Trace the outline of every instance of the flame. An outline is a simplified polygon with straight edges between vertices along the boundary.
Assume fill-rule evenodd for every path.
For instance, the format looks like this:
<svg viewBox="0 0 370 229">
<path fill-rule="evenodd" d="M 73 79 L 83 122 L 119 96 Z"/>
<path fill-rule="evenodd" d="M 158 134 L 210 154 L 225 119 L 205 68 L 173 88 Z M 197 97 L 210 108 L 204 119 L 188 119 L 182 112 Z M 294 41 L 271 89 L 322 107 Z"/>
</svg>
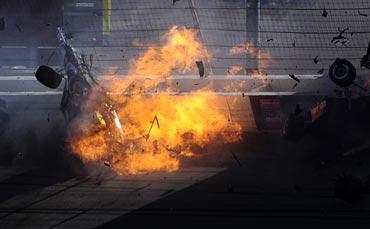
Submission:
<svg viewBox="0 0 370 229">
<path fill-rule="evenodd" d="M 252 43 L 248 42 L 246 42 L 233 47 L 229 50 L 229 54 L 231 55 L 246 54 L 258 60 L 258 69 L 254 70 L 246 70 L 246 73 L 251 76 L 253 76 L 261 80 L 261 81 L 264 85 L 268 84 L 268 80 L 264 77 L 262 76 L 264 72 L 269 65 L 271 60 L 271 56 L 269 52 L 258 48 L 254 47 Z"/>
<path fill-rule="evenodd" d="M 111 92 L 120 92 L 103 96 L 99 88 L 92 89 L 82 107 L 82 112 L 71 124 L 71 138 L 70 149 L 81 158 L 83 162 L 109 162 L 109 166 L 119 174 L 143 174 L 158 171 L 166 171 L 171 172 L 179 169 L 183 158 L 197 158 L 202 148 L 213 142 L 229 143 L 239 141 L 241 137 L 241 128 L 239 124 L 230 122 L 227 116 L 217 106 L 215 93 L 205 90 L 197 91 L 196 95 L 182 96 L 171 96 L 164 94 L 154 94 L 148 95 L 143 91 L 151 91 L 159 84 L 170 80 L 169 76 L 178 73 L 187 73 L 195 70 L 195 61 L 210 57 L 207 51 L 197 39 L 196 33 L 191 30 L 175 26 L 161 38 L 163 43 L 161 47 L 151 47 L 136 59 L 131 61 L 129 73 L 124 80 L 114 80 L 103 86 Z M 109 125 L 107 115 L 112 114 L 115 110 L 118 117 L 113 120 L 121 122 L 122 130 L 117 132 L 117 125 Z M 103 110 L 100 115 L 91 116 L 91 113 Z M 122 92 L 131 91 L 130 96 L 122 96 Z M 104 122 L 99 118 L 97 122 L 95 117 L 105 117 Z"/>
<path fill-rule="evenodd" d="M 232 75 L 239 74 L 237 73 L 243 72 L 244 68 L 241 66 L 230 66 L 228 70 L 228 73 Z"/>
<path fill-rule="evenodd" d="M 254 47 L 252 43 L 246 42 L 247 43 L 240 44 L 236 46 L 231 48 L 229 51 L 230 55 L 246 54 L 254 58 L 258 59 L 258 63 L 259 67 L 257 70 L 247 71 L 248 74 L 253 75 L 261 75 L 264 70 L 269 66 L 271 60 L 271 56 L 269 52 L 258 48 Z"/>
</svg>

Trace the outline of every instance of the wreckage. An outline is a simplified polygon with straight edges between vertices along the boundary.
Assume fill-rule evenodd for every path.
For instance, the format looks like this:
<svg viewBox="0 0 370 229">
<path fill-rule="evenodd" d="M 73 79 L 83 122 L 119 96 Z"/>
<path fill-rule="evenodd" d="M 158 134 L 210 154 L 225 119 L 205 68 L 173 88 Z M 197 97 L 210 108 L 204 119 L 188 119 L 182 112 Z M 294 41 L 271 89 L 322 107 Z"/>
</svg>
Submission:
<svg viewBox="0 0 370 229">
<path fill-rule="evenodd" d="M 102 105 L 99 110 L 95 111 L 93 116 L 96 122 L 100 125 L 106 125 L 114 127 L 119 137 L 120 143 L 123 139 L 123 132 L 122 127 L 113 103 L 109 98 L 105 91 L 101 88 L 91 72 L 91 67 L 87 63 L 86 57 L 82 55 L 78 55 L 72 47 L 67 37 L 62 28 L 58 28 L 58 38 L 60 50 L 64 59 L 64 71 L 66 76 L 58 72 L 47 66 L 43 65 L 38 68 L 35 74 L 38 81 L 49 88 L 55 89 L 59 87 L 64 77 L 65 81 L 61 103 L 61 109 L 65 117 L 68 122 L 72 121 L 81 111 L 81 105 L 83 101 L 88 95 L 92 87 L 99 91 L 99 98 Z"/>
<path fill-rule="evenodd" d="M 278 97 L 301 96 L 314 96 L 323 98 L 304 110 L 297 109 L 281 120 L 281 128 L 286 139 L 295 141 L 300 139 L 307 131 L 325 112 L 327 108 L 327 98 L 347 98 L 350 104 L 350 99 L 368 96 L 363 75 L 358 74 L 353 64 L 345 59 L 337 58 L 328 70 L 321 69 L 317 75 L 300 75 L 290 74 L 286 76 L 282 75 L 265 75 L 260 77 L 245 75 L 236 75 L 231 78 L 227 76 L 215 75 L 204 77 L 204 68 L 199 69 L 199 62 L 196 62 L 201 76 L 187 76 L 171 77 L 174 79 L 162 88 L 156 87 L 155 92 L 151 91 L 143 93 L 167 93 L 171 95 L 189 95 L 193 94 L 194 85 L 207 85 L 207 89 L 220 96 L 249 96 L 257 128 L 263 131 L 270 122 L 275 120 L 276 110 L 282 108 Z M 90 71 L 92 63 L 88 64 L 85 55 L 78 55 L 72 47 L 62 28 L 58 28 L 58 37 L 60 49 L 64 57 L 64 70 L 65 76 L 47 66 L 40 66 L 35 74 L 38 81 L 50 88 L 57 88 L 65 77 L 65 84 L 61 104 L 61 108 L 67 120 L 71 121 L 80 111 L 81 103 L 89 92 L 92 87 L 100 89 L 99 84 Z M 115 110 L 113 101 L 109 99 L 107 92 L 102 87 L 99 91 L 104 105 L 101 111 L 97 111 L 95 116 L 98 123 L 113 125 L 119 133 L 123 133 L 122 126 Z M 360 66 L 370 70 L 370 42 L 367 52 L 362 58 Z M 130 95 L 128 86 L 123 95 Z M 293 89 L 291 80 L 295 81 Z M 168 90 L 176 87 L 175 91 Z"/>
</svg>

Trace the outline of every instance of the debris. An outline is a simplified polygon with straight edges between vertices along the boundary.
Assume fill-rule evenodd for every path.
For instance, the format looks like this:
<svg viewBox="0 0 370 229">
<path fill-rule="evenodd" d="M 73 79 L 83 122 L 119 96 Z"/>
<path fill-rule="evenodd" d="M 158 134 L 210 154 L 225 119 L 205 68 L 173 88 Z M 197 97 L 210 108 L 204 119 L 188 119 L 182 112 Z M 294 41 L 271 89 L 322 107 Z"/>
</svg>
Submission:
<svg viewBox="0 0 370 229">
<path fill-rule="evenodd" d="M 368 17 L 368 15 L 360 12 L 360 10 L 358 10 L 358 14 L 361 16 Z"/>
<path fill-rule="evenodd" d="M 155 118 L 155 120 L 157 124 L 158 129 L 160 129 L 159 121 L 158 120 L 157 115 L 156 113 L 154 120 Z"/>
<path fill-rule="evenodd" d="M 351 32 L 351 35 L 352 37 L 355 33 L 356 32 Z"/>
<path fill-rule="evenodd" d="M 6 30 L 5 29 L 5 18 L 3 17 L 1 18 L 0 19 L 0 31 Z"/>
<path fill-rule="evenodd" d="M 289 77 L 299 83 L 300 83 L 300 79 L 298 78 L 293 74 L 289 74 Z"/>
<path fill-rule="evenodd" d="M 177 2 L 181 0 L 173 0 L 173 4 L 174 6 L 176 2 Z"/>
<path fill-rule="evenodd" d="M 331 41 L 332 44 L 334 42 L 335 44 L 339 42 L 344 39 L 347 40 L 347 38 L 343 36 L 344 33 L 350 29 L 348 27 L 344 29 L 341 30 L 338 26 L 339 35 L 338 33 L 338 35 L 333 37 Z"/>
<path fill-rule="evenodd" d="M 229 184 L 227 187 L 227 192 L 230 193 L 234 193 L 234 189 L 233 185 Z"/>
<path fill-rule="evenodd" d="M 271 38 L 266 41 L 266 42 L 270 42 L 273 41 L 273 38 Z"/>
<path fill-rule="evenodd" d="M 17 157 L 23 157 L 23 155 L 20 151 L 17 155 L 19 156 Z"/>
<path fill-rule="evenodd" d="M 111 166 L 109 161 L 104 161 L 104 165 L 108 167 L 110 167 Z"/>
<path fill-rule="evenodd" d="M 23 28 L 18 24 L 16 24 L 16 26 L 19 32 L 23 32 Z"/>
<path fill-rule="evenodd" d="M 238 158 L 236 156 L 233 152 L 234 151 L 230 151 L 230 152 L 235 160 L 238 164 L 241 168 L 242 166 L 242 165 Z"/>
<path fill-rule="evenodd" d="M 322 15 L 325 19 L 326 17 L 327 19 L 328 13 L 324 7 Z"/>
<path fill-rule="evenodd" d="M 316 65 L 319 61 L 318 60 L 318 56 L 316 56 L 313 60 Z"/>
<path fill-rule="evenodd" d="M 242 93 L 242 97 L 245 97 L 245 95 L 246 94 Z"/>
<path fill-rule="evenodd" d="M 321 68 L 318 72 L 318 74 L 323 74 L 325 70 L 323 69 L 325 68 Z"/>
<path fill-rule="evenodd" d="M 149 130 L 147 134 L 146 135 L 146 140 L 148 140 L 150 136 L 150 134 L 154 124 L 155 121 L 157 124 L 158 129 L 160 129 L 159 121 L 157 117 L 157 114 L 155 114 L 154 118 L 151 122 L 151 125 Z"/>
<path fill-rule="evenodd" d="M 298 82 L 297 84 L 296 82 L 292 88 L 293 89 L 297 87 L 298 86 Z"/>
<path fill-rule="evenodd" d="M 196 61 L 196 64 L 198 68 L 200 77 L 204 77 L 205 71 L 203 61 Z"/>
<path fill-rule="evenodd" d="M 51 23 L 47 23 L 46 26 L 51 26 Z"/>
<path fill-rule="evenodd" d="M 294 40 L 292 45 L 295 49 L 296 45 L 296 41 Z"/>
<path fill-rule="evenodd" d="M 297 116 L 303 111 L 300 107 L 300 104 L 296 104 L 296 106 L 295 110 L 294 115 Z"/>
<path fill-rule="evenodd" d="M 47 122 L 50 122 L 50 113 L 48 111 L 47 116 Z"/>
</svg>

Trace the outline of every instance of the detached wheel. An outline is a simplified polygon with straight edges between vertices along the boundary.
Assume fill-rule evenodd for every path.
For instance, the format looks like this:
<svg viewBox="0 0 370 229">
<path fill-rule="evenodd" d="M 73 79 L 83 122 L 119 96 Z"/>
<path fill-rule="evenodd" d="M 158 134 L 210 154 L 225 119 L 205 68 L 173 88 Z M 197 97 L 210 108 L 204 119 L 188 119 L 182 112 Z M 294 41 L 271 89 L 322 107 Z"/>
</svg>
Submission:
<svg viewBox="0 0 370 229">
<path fill-rule="evenodd" d="M 347 87 L 351 85 L 352 85 L 356 78 L 356 70 L 354 66 L 348 60 L 344 59 L 339 59 L 339 58 L 335 60 L 335 61 L 331 66 L 329 70 L 329 76 L 332 81 L 336 84 L 341 87 Z"/>
<path fill-rule="evenodd" d="M 50 88 L 54 89 L 58 88 L 63 78 L 63 77 L 51 68 L 47 66 L 43 65 L 42 64 L 37 70 L 35 75 L 38 81 L 45 86 Z"/>
</svg>

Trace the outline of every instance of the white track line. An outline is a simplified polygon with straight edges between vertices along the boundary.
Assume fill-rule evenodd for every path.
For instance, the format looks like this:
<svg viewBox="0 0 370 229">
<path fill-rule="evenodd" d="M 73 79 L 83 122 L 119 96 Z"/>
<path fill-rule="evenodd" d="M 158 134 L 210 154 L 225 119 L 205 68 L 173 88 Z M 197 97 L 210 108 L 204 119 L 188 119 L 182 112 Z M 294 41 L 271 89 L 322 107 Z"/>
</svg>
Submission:
<svg viewBox="0 0 370 229">
<path fill-rule="evenodd" d="M 19 80 L 26 81 L 34 81 L 38 80 L 34 77 L 36 76 L 0 76 L 0 81 L 15 81 Z"/>
<path fill-rule="evenodd" d="M 11 92 L 8 92 L 0 91 L 0 96 L 37 96 L 54 95 L 61 95 L 64 93 L 61 91 L 47 91 L 43 92 L 31 91 Z"/>
</svg>

